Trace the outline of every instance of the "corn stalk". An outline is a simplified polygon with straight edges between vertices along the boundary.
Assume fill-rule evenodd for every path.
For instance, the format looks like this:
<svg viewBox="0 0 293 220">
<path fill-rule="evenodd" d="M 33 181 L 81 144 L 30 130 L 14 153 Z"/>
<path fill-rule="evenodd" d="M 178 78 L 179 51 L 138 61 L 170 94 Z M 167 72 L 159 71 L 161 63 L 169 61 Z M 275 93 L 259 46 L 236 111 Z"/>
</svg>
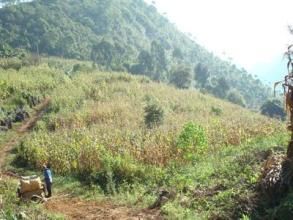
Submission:
<svg viewBox="0 0 293 220">
<path fill-rule="evenodd" d="M 287 114 L 289 114 L 290 122 L 289 127 L 288 125 L 288 130 L 291 131 L 291 139 L 288 145 L 287 152 L 287 158 L 292 159 L 293 159 L 293 57 L 293 51 L 290 49 L 293 49 L 293 45 L 288 46 L 288 50 L 285 54 L 288 60 L 287 67 L 288 73 L 284 78 L 284 80 L 275 83 L 274 87 L 274 91 L 277 85 L 282 84 L 282 86 L 284 91 L 286 110 Z"/>
</svg>

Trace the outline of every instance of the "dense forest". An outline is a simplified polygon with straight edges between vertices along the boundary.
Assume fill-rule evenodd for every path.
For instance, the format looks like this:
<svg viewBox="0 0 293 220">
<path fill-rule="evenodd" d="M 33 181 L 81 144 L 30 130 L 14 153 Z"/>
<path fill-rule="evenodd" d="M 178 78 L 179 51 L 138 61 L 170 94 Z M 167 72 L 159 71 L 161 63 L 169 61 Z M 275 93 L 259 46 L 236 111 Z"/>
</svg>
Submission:
<svg viewBox="0 0 293 220">
<path fill-rule="evenodd" d="M 141 0 L 50 0 L 46 1 L 36 0 L 29 3 L 12 4 L 19 1 L 2 1 L 2 3 L 11 3 L 0 9 L 0 53 L 2 57 L 9 57 L 15 54 L 14 49 L 23 49 L 38 54 L 94 61 L 96 66 L 103 70 L 126 71 L 135 74 L 146 75 L 157 81 L 169 82 L 180 88 L 190 88 L 194 87 L 237 104 L 253 108 L 259 107 L 269 96 L 270 90 L 243 69 L 238 68 L 228 61 L 223 61 L 211 53 L 182 33 L 166 18 L 158 13 L 154 5 L 150 5 Z"/>
</svg>

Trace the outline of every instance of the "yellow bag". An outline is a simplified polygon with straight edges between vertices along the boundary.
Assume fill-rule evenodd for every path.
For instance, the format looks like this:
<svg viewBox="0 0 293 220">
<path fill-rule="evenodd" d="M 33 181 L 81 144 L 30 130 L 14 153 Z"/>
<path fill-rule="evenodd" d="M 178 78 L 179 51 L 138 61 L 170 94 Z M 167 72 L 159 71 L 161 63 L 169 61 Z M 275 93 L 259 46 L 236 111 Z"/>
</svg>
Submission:
<svg viewBox="0 0 293 220">
<path fill-rule="evenodd" d="M 38 190 L 42 189 L 42 183 L 40 178 L 38 176 L 37 178 L 31 179 L 30 182 L 31 188 L 35 190 Z"/>
<path fill-rule="evenodd" d="M 23 193 L 30 192 L 42 189 L 42 183 L 40 178 L 39 177 L 33 178 L 25 178 L 20 180 L 20 192 Z"/>
</svg>

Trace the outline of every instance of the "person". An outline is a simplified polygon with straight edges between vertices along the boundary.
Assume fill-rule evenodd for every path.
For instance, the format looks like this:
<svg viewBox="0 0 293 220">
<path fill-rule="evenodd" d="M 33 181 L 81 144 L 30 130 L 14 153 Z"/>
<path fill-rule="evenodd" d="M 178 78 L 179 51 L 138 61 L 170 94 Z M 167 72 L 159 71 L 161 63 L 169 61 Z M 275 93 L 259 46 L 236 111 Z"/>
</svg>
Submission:
<svg viewBox="0 0 293 220">
<path fill-rule="evenodd" d="M 50 164 L 45 164 L 43 165 L 44 171 L 44 177 L 47 193 L 48 193 L 46 197 L 48 198 L 52 196 L 52 174 Z"/>
</svg>

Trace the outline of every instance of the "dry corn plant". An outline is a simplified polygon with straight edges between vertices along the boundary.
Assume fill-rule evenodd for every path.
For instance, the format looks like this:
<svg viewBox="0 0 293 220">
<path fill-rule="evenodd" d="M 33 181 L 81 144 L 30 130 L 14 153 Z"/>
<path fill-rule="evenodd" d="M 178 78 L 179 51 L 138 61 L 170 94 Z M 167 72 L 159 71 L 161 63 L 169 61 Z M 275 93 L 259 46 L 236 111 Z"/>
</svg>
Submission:
<svg viewBox="0 0 293 220">
<path fill-rule="evenodd" d="M 274 92 L 275 90 L 277 85 L 282 84 L 284 92 L 285 100 L 286 110 L 289 115 L 290 121 L 290 123 L 287 130 L 291 131 L 291 139 L 288 146 L 287 151 L 287 157 L 291 159 L 293 159 L 293 62 L 292 58 L 293 54 L 292 48 L 293 50 L 293 45 L 288 46 L 288 50 L 285 54 L 286 58 L 287 56 L 288 61 L 287 65 L 288 73 L 283 80 L 275 83 L 274 88 Z"/>
<path fill-rule="evenodd" d="M 293 51 L 290 49 L 293 49 L 293 45 L 290 45 L 285 55 L 288 59 L 287 70 L 288 68 L 288 73 L 285 75 L 284 80 L 275 83 L 274 88 L 274 93 L 277 85 L 282 84 L 284 92 L 285 99 L 285 103 L 287 114 L 289 114 L 290 122 L 288 129 L 291 133 L 291 139 L 288 145 L 287 152 L 287 158 L 284 157 L 284 155 L 280 154 L 271 155 L 267 160 L 263 167 L 262 176 L 261 186 L 262 192 L 266 195 L 268 200 L 273 204 L 279 201 L 279 199 L 283 196 L 287 189 L 291 185 L 293 174 L 292 170 L 293 160 L 293 63 L 292 59 Z"/>
</svg>

